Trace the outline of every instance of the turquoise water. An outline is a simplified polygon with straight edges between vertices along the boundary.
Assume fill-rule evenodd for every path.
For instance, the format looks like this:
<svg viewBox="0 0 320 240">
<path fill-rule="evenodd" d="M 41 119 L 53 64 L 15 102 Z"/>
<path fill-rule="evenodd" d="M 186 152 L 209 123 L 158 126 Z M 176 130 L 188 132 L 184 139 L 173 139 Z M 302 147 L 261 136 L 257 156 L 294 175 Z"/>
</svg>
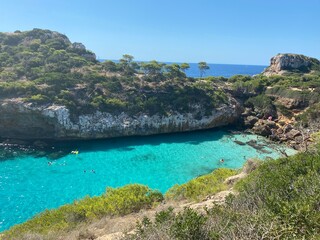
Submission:
<svg viewBox="0 0 320 240">
<path fill-rule="evenodd" d="M 141 183 L 164 192 L 175 184 L 184 183 L 193 178 L 210 172 L 218 167 L 239 168 L 243 165 L 245 159 L 255 157 L 264 158 L 268 156 L 274 158 L 279 157 L 279 153 L 270 148 L 272 144 L 268 143 L 268 146 L 261 151 L 247 145 L 243 146 L 236 144 L 234 140 L 245 142 L 254 139 L 263 142 L 262 138 L 255 135 L 231 134 L 223 131 L 210 130 L 194 132 L 143 137 L 118 138 L 98 141 L 74 142 L 59 143 L 52 147 L 56 149 L 79 149 L 79 155 L 69 154 L 54 161 L 44 157 L 25 156 L 0 161 L 0 232 L 15 224 L 23 222 L 38 213 L 46 209 L 55 208 L 66 203 L 70 203 L 87 195 L 92 196 L 102 194 L 107 186 L 117 187 L 132 183 Z M 222 158 L 226 161 L 222 164 L 218 161 Z"/>
</svg>

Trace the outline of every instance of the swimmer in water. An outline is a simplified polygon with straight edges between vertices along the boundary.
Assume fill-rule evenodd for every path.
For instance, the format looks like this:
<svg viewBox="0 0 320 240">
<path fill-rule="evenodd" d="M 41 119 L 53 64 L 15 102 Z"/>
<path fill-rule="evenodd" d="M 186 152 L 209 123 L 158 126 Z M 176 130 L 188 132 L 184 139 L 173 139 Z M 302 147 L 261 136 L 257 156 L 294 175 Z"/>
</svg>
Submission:
<svg viewBox="0 0 320 240">
<path fill-rule="evenodd" d="M 220 159 L 220 163 L 224 163 L 224 159 L 222 159 L 224 158 Z"/>
</svg>

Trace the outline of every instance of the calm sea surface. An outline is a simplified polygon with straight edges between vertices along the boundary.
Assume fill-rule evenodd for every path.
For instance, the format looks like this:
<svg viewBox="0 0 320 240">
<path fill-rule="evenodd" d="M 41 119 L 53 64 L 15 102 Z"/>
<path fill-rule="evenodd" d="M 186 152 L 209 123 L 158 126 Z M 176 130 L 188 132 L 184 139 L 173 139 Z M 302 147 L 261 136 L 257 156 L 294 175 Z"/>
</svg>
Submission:
<svg viewBox="0 0 320 240">
<path fill-rule="evenodd" d="M 43 210 L 55 208 L 88 195 L 92 196 L 104 193 L 107 186 L 117 187 L 132 183 L 138 183 L 145 184 L 154 189 L 158 189 L 163 193 L 175 184 L 182 184 L 195 177 L 206 174 L 219 167 L 234 168 L 240 168 L 246 159 L 256 157 L 263 159 L 267 157 L 278 158 L 280 153 L 273 149 L 274 145 L 255 135 L 233 134 L 220 130 L 206 130 L 193 132 L 141 137 L 118 138 L 98 141 L 67 142 L 51 145 L 56 150 L 66 151 L 68 154 L 56 160 L 51 160 L 46 157 L 22 156 L 0 160 L 0 231 L 4 230 L 15 224 L 23 222 Z M 250 140 L 255 140 L 259 143 L 268 145 L 259 150 L 247 145 L 241 146 L 234 142 L 235 140 L 246 142 Z M 71 154 L 71 150 L 78 150 L 79 154 Z M 226 161 L 222 164 L 218 161 L 222 158 Z"/>
<path fill-rule="evenodd" d="M 235 75 L 248 75 L 252 76 L 258 74 L 259 74 L 268 66 L 256 65 L 247 65 L 225 64 L 209 64 L 207 65 L 211 68 L 205 72 L 204 76 L 220 76 L 228 78 Z M 189 63 L 190 67 L 186 72 L 187 76 L 190 77 L 200 77 L 200 72 L 198 68 L 198 63 Z M 170 62 L 166 62 L 166 64 L 173 64 Z M 98 60 L 101 61 L 105 61 L 102 59 Z M 120 62 L 116 60 L 115 60 L 114 62 Z"/>
<path fill-rule="evenodd" d="M 209 64 L 207 65 L 211 68 L 210 69 L 206 71 L 204 76 L 220 76 L 228 78 L 235 75 L 248 75 L 252 76 L 258 74 L 259 74 L 268 66 L 252 65 L 245 65 L 223 64 Z M 186 72 L 187 76 L 192 77 L 198 77 L 201 75 L 200 74 L 197 63 L 192 63 L 188 65 L 190 65 L 190 70 L 189 68 Z"/>
</svg>

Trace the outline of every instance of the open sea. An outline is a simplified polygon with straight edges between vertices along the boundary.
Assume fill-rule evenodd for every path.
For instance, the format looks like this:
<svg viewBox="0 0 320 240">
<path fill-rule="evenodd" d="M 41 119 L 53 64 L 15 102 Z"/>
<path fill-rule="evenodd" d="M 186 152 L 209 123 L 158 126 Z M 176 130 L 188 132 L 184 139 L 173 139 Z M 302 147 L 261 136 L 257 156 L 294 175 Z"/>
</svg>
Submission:
<svg viewBox="0 0 320 240">
<path fill-rule="evenodd" d="M 264 159 L 268 157 L 275 158 L 280 157 L 279 148 L 283 148 L 290 154 L 295 154 L 294 150 L 288 149 L 283 146 L 275 145 L 263 138 L 256 135 L 240 134 L 233 134 L 223 130 L 206 130 L 191 132 L 139 137 L 129 137 L 89 141 L 70 141 L 53 144 L 50 148 L 56 151 L 63 151 L 68 153 L 55 161 L 46 156 L 38 157 L 30 155 L 18 155 L 14 157 L 3 158 L 0 162 L 0 231 L 6 230 L 15 224 L 20 223 L 45 210 L 55 208 L 88 195 L 92 196 L 104 193 L 107 186 L 117 187 L 132 183 L 138 183 L 147 185 L 164 193 L 175 184 L 182 184 L 198 176 L 209 173 L 217 168 L 223 167 L 235 169 L 241 168 L 248 157 Z M 256 141 L 253 147 L 249 144 L 239 145 L 236 140 L 246 143 L 251 140 Z M 1 148 L 0 154 L 4 154 L 8 149 Z M 71 154 L 72 150 L 78 150 L 79 154 Z M 223 157 L 224 163 L 219 162 Z"/>
<path fill-rule="evenodd" d="M 209 69 L 205 72 L 204 77 L 210 76 L 214 76 L 216 77 L 221 76 L 227 78 L 228 78 L 235 75 L 249 75 L 251 76 L 259 74 L 263 72 L 263 70 L 268 66 L 258 65 L 249 65 L 227 64 L 209 64 L 208 62 Z M 198 63 L 189 63 L 190 67 L 187 71 L 186 69 L 186 75 L 189 77 L 200 77 L 200 72 L 198 68 Z M 99 59 L 100 62 L 105 61 L 105 59 Z M 172 62 L 164 62 L 167 64 L 172 64 Z M 112 60 L 117 63 L 120 61 L 116 60 Z"/>
<path fill-rule="evenodd" d="M 262 73 L 263 71 L 267 66 L 253 65 L 245 65 L 223 64 L 209 64 L 207 65 L 211 68 L 206 71 L 204 76 L 216 76 L 214 77 L 221 76 L 227 78 L 228 78 L 235 75 L 249 75 L 251 76 Z M 186 72 L 186 73 L 188 77 L 200 77 L 200 74 L 197 63 L 189 63 L 190 67 Z"/>
</svg>

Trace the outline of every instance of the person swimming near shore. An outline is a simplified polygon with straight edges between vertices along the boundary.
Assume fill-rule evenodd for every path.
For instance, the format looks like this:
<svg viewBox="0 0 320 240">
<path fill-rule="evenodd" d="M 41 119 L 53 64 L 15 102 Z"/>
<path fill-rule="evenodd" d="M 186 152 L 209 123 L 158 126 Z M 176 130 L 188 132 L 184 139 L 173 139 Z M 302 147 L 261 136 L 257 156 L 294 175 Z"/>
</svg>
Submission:
<svg viewBox="0 0 320 240">
<path fill-rule="evenodd" d="M 79 152 L 77 149 L 72 151 L 71 150 L 71 154 L 78 154 Z"/>
<path fill-rule="evenodd" d="M 222 158 L 221 160 L 220 158 L 220 163 L 224 163 L 225 160 Z"/>
</svg>

